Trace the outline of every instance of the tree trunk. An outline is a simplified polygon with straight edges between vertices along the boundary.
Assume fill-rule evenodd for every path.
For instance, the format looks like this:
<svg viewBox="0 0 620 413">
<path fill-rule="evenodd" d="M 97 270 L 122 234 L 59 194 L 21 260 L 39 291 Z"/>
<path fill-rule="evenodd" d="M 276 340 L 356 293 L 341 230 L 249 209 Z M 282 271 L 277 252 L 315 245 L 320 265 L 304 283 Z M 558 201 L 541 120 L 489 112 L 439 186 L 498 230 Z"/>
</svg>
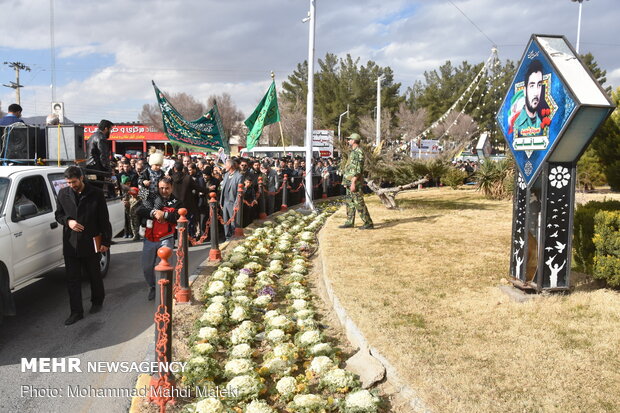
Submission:
<svg viewBox="0 0 620 413">
<path fill-rule="evenodd" d="M 409 189 L 414 188 L 421 184 L 427 183 L 429 181 L 428 177 L 424 177 L 416 181 L 405 185 L 388 188 L 381 188 L 372 180 L 367 183 L 369 188 L 376 194 L 387 209 L 397 209 L 397 204 L 395 199 L 399 192 Z"/>
</svg>

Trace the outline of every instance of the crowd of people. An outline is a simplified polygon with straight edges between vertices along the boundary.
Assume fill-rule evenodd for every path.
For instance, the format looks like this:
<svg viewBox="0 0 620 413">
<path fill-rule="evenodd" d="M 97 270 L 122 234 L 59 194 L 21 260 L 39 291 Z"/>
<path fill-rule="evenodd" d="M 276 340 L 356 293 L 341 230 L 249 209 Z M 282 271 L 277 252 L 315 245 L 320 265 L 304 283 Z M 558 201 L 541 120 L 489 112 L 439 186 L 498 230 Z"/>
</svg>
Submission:
<svg viewBox="0 0 620 413">
<path fill-rule="evenodd" d="M 259 193 L 259 176 L 263 184 L 263 194 L 265 198 L 265 213 L 270 214 L 281 209 L 283 193 L 280 189 L 286 176 L 288 193 L 286 204 L 292 205 L 300 202 L 305 196 L 306 188 L 301 185 L 305 178 L 305 159 L 282 158 L 284 159 L 230 157 L 225 159 L 212 157 L 166 156 L 159 152 L 153 152 L 146 158 L 121 158 L 114 168 L 114 173 L 125 202 L 126 212 L 125 237 L 140 240 L 138 229 L 141 223 L 138 217 L 139 204 L 158 193 L 158 183 L 165 175 L 172 179 L 174 196 L 182 202 L 183 206 L 188 210 L 189 234 L 194 237 L 200 236 L 206 230 L 205 225 L 209 216 L 209 193 L 215 192 L 223 219 L 227 221 L 232 217 L 238 194 L 238 185 L 242 184 L 244 188 L 244 226 L 258 217 L 259 209 L 256 200 Z M 321 198 L 325 192 L 329 196 L 344 194 L 341 184 L 342 178 L 337 172 L 337 160 L 332 158 L 316 159 L 311 168 L 313 176 L 313 198 Z M 227 239 L 233 235 L 235 225 L 233 221 L 223 229 L 223 236 Z"/>
</svg>

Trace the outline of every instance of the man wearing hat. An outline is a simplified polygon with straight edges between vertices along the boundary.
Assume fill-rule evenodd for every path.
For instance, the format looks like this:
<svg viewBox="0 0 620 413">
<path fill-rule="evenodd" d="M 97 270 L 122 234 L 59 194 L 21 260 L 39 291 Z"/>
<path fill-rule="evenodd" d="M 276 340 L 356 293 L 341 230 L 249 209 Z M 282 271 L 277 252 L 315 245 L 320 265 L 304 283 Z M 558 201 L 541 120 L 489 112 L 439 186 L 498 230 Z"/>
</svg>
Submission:
<svg viewBox="0 0 620 413">
<path fill-rule="evenodd" d="M 364 223 L 359 229 L 370 229 L 375 228 L 364 201 L 362 189 L 363 183 L 363 177 L 364 155 L 359 145 L 361 138 L 359 134 L 354 133 L 348 137 L 348 143 L 352 149 L 343 171 L 343 184 L 346 189 L 346 198 L 347 220 L 340 228 L 352 228 L 354 225 L 356 209 Z"/>
</svg>

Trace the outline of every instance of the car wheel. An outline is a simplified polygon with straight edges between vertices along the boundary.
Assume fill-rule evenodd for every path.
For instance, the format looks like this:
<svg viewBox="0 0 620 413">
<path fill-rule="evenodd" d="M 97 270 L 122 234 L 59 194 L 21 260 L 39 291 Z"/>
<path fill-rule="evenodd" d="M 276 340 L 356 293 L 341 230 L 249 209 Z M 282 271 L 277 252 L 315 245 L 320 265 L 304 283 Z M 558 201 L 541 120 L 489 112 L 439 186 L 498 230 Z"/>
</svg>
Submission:
<svg viewBox="0 0 620 413">
<path fill-rule="evenodd" d="M 99 261 L 100 266 L 101 276 L 103 279 L 106 276 L 109 269 L 110 263 L 110 254 L 109 249 L 108 251 L 101 253 L 100 262 Z"/>
<path fill-rule="evenodd" d="M 7 271 L 4 267 L 4 265 L 0 264 L 0 324 L 3 316 L 12 316 L 16 315 L 16 308 L 12 293 L 10 289 L 10 283 L 9 276 Z"/>
</svg>

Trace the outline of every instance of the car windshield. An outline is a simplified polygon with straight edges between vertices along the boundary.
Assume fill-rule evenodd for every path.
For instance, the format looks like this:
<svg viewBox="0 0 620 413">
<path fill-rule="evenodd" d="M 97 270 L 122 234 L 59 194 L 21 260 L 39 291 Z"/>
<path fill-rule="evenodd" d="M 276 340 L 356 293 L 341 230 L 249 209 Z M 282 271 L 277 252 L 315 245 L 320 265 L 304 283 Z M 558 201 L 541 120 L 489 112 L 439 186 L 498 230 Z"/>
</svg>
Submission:
<svg viewBox="0 0 620 413">
<path fill-rule="evenodd" d="M 1 212 L 4 208 L 5 202 L 6 202 L 6 198 L 8 191 L 10 180 L 7 178 L 0 178 L 0 210 Z"/>
</svg>

